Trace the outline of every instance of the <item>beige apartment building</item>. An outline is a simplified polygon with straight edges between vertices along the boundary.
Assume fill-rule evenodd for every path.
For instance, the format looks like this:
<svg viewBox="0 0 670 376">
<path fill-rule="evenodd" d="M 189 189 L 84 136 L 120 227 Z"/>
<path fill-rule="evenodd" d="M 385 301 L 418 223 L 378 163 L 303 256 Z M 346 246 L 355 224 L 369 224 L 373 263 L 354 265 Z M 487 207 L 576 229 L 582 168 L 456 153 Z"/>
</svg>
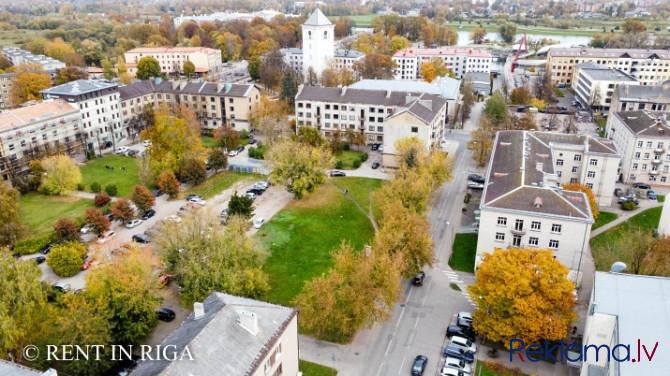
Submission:
<svg viewBox="0 0 670 376">
<path fill-rule="evenodd" d="M 660 84 L 670 79 L 670 51 L 664 50 L 630 49 L 571 48 L 551 48 L 547 56 L 547 67 L 553 84 L 570 84 L 574 86 L 576 65 L 587 62 L 598 64 L 611 69 L 617 69 L 631 76 L 645 85 L 653 85 Z"/>
<path fill-rule="evenodd" d="M 221 73 L 223 68 L 220 50 L 203 47 L 143 47 L 125 51 L 124 56 L 129 74 L 137 75 L 137 64 L 142 57 L 150 56 L 158 60 L 161 67 L 161 73 L 168 74 L 183 73 L 183 64 L 187 61 L 191 61 L 195 67 L 195 73 L 212 75 Z"/>
<path fill-rule="evenodd" d="M 13 83 L 14 73 L 6 73 L 4 74 L 0 74 L 0 108 L 12 108 L 13 106 L 10 94 Z"/>
</svg>

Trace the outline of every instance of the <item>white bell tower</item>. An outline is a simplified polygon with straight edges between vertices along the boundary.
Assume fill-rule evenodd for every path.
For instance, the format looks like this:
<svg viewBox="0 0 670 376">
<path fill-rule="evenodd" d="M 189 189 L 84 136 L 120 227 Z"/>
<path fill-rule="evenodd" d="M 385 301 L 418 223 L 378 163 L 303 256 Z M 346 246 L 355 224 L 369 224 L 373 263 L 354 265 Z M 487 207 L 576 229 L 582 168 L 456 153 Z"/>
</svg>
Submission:
<svg viewBox="0 0 670 376">
<path fill-rule="evenodd" d="M 311 66 L 319 78 L 326 67 L 328 61 L 334 59 L 334 26 L 322 12 L 317 8 L 302 26 L 302 33 L 303 41 L 302 45 L 303 57 L 303 78 L 307 80 L 309 67 Z"/>
</svg>

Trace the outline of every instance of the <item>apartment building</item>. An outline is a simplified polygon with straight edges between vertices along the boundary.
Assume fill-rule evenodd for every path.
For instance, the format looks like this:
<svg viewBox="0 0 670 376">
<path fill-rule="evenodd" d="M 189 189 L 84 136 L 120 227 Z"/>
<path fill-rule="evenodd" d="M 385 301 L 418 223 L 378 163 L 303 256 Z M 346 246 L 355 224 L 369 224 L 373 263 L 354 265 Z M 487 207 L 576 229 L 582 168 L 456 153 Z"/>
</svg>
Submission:
<svg viewBox="0 0 670 376">
<path fill-rule="evenodd" d="M 571 182 L 578 182 L 590 187 L 599 201 L 599 205 L 610 206 L 620 156 L 613 147 L 602 140 L 579 135 L 529 131 L 499 131 L 496 137 L 486 177 L 486 182 L 480 205 L 481 214 L 478 238 L 476 264 L 480 263 L 484 254 L 497 248 L 506 249 L 511 247 L 547 249 L 553 250 L 555 257 L 570 269 L 577 270 L 590 238 L 591 225 L 594 221 L 586 193 L 563 190 L 560 185 Z"/>
<path fill-rule="evenodd" d="M 9 108 L 13 107 L 11 99 L 11 95 L 10 95 L 13 83 L 14 73 L 6 73 L 4 74 L 0 74 L 0 108 Z"/>
<path fill-rule="evenodd" d="M 608 120 L 606 128 L 608 137 L 612 139 L 618 149 L 622 154 L 622 162 L 620 172 L 620 180 L 625 183 L 643 182 L 653 185 L 670 186 L 670 134 L 670 126 L 668 119 L 670 112 L 664 111 L 636 110 L 638 111 L 626 111 L 612 112 Z"/>
<path fill-rule="evenodd" d="M 353 64 L 357 61 L 361 60 L 366 56 L 363 53 L 355 50 L 348 50 L 338 49 L 334 51 L 333 63 L 333 67 L 339 70 L 343 68 L 353 69 Z M 284 64 L 292 68 L 298 73 L 302 74 L 304 69 L 303 62 L 303 50 L 300 48 L 283 48 L 279 50 L 283 57 Z"/>
<path fill-rule="evenodd" d="M 119 88 L 120 96 L 121 114 L 124 126 L 131 132 L 136 134 L 147 125 L 140 122 L 143 106 L 147 103 L 156 109 L 162 103 L 170 105 L 183 104 L 192 109 L 195 113 L 202 127 L 213 129 L 223 125 L 228 125 L 237 130 L 250 130 L 249 114 L 253 106 L 260 102 L 260 89 L 252 84 L 208 83 L 200 83 L 185 81 L 168 81 L 158 78 L 132 83 Z"/>
<path fill-rule="evenodd" d="M 47 72 L 55 72 L 66 67 L 65 63 L 43 55 L 35 55 L 28 51 L 19 48 L 11 47 L 6 47 L 2 49 L 2 54 L 15 66 L 22 64 L 38 64 Z"/>
<path fill-rule="evenodd" d="M 81 125 L 79 107 L 75 104 L 69 103 L 62 99 L 47 99 L 40 103 L 7 111 L 0 112 L 0 172 L 3 181 L 10 181 L 17 177 L 29 172 L 29 164 L 31 160 L 39 159 L 43 156 L 66 152 L 71 155 L 84 151 L 86 144 L 86 136 Z"/>
<path fill-rule="evenodd" d="M 195 67 L 195 73 L 213 75 L 221 73 L 223 69 L 220 50 L 203 47 L 140 47 L 125 52 L 124 57 L 129 74 L 137 75 L 137 64 L 142 57 L 150 56 L 158 60 L 161 67 L 161 73 L 166 74 L 178 74 L 183 73 L 183 66 L 186 61 L 191 61 Z"/>
<path fill-rule="evenodd" d="M 82 127 L 87 139 L 88 150 L 101 149 L 110 144 L 113 145 L 129 134 L 122 126 L 119 104 L 120 97 L 117 84 L 104 80 L 78 80 L 40 91 L 44 99 L 62 99 L 79 107 Z"/>
<path fill-rule="evenodd" d="M 299 374 L 299 351 L 297 318 L 299 310 L 254 300 L 216 292 L 212 292 L 203 303 L 195 303 L 193 313 L 160 344 L 161 349 L 174 349 L 178 361 L 170 361 L 165 359 L 145 360 L 132 372 L 132 376 L 202 375 L 213 374 L 221 376 L 278 376 L 283 375 L 294 376 Z M 190 353 L 190 357 L 179 359 L 186 350 Z"/>
<path fill-rule="evenodd" d="M 644 85 L 657 85 L 670 79 L 670 51 L 664 50 L 629 49 L 569 48 L 551 48 L 548 53 L 547 67 L 553 84 L 574 84 L 576 65 L 586 62 L 590 62 L 621 71 L 632 76 Z"/>
<path fill-rule="evenodd" d="M 23 365 L 2 359 L 0 359 L 0 375 L 15 376 L 58 376 L 57 370 L 50 368 L 45 371 L 40 371 L 27 367 Z"/>
<path fill-rule="evenodd" d="M 635 85 L 623 85 L 615 87 L 612 97 L 612 101 L 610 107 L 610 111 L 627 111 L 640 110 L 663 111 L 670 110 L 670 85 L 643 86 Z"/>
<path fill-rule="evenodd" d="M 447 100 L 438 95 L 421 92 L 414 92 L 386 90 L 371 90 L 353 89 L 348 87 L 340 88 L 301 86 L 296 97 L 296 112 L 297 128 L 304 126 L 314 126 L 326 137 L 331 138 L 336 131 L 345 132 L 349 130 L 363 134 L 367 144 L 379 143 L 384 145 L 382 165 L 390 167 L 396 166 L 394 144 L 401 138 L 414 135 L 424 141 L 427 146 L 435 146 L 443 137 L 447 112 Z"/>
<path fill-rule="evenodd" d="M 410 48 L 398 51 L 393 55 L 392 59 L 396 63 L 395 74 L 395 79 L 403 79 L 414 80 L 421 77 L 421 64 L 429 61 L 433 58 L 437 57 L 442 59 L 447 67 L 453 71 L 458 78 L 463 78 L 466 73 L 471 72 L 481 72 L 489 74 L 491 70 L 492 56 L 489 51 L 480 49 L 446 47 L 428 49 L 427 48 L 419 49 Z"/>
<path fill-rule="evenodd" d="M 586 106 L 590 106 L 594 111 L 598 111 L 607 114 L 609 112 L 613 94 L 615 88 L 621 85 L 641 85 L 638 80 L 618 69 L 612 69 L 590 62 L 586 62 L 576 65 L 575 84 L 576 99 Z"/>
</svg>

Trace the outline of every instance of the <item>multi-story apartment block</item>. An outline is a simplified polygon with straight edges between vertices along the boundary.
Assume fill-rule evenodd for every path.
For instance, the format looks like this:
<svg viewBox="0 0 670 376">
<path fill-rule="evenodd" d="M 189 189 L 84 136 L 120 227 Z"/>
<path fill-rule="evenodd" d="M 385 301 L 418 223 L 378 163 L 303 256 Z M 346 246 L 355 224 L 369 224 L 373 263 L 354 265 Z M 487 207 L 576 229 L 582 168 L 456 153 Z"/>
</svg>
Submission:
<svg viewBox="0 0 670 376">
<path fill-rule="evenodd" d="M 312 126 L 318 128 L 325 137 L 331 138 L 336 131 L 345 132 L 349 130 L 363 134 L 367 143 L 380 143 L 384 145 L 382 165 L 392 167 L 396 165 L 394 147 L 398 139 L 414 135 L 424 141 L 427 146 L 436 146 L 443 136 L 447 111 L 447 100 L 438 95 L 429 93 L 385 90 L 363 90 L 359 89 L 301 86 L 296 97 L 296 116 L 298 129 L 303 126 Z"/>
<path fill-rule="evenodd" d="M 202 127 L 212 129 L 226 124 L 237 130 L 250 130 L 249 114 L 253 106 L 260 101 L 260 89 L 252 84 L 208 83 L 198 83 L 186 81 L 167 81 L 157 78 L 133 83 L 119 88 L 121 99 L 121 114 L 125 126 L 136 135 L 146 124 L 141 123 L 141 116 L 144 105 L 148 104 L 156 108 L 162 103 L 170 105 L 181 104 L 193 109 Z"/>
<path fill-rule="evenodd" d="M 75 104 L 69 103 L 62 99 L 49 99 L 37 104 L 6 111 L 0 113 L 0 172 L 3 181 L 9 181 L 28 172 L 30 161 L 49 155 L 65 152 L 72 155 L 85 149 L 86 139 L 80 119 L 80 110 Z"/>
<path fill-rule="evenodd" d="M 220 50 L 203 47 L 144 47 L 133 49 L 125 52 L 124 56 L 129 74 L 137 75 L 137 64 L 142 57 L 150 56 L 158 60 L 161 67 L 161 73 L 166 74 L 177 74 L 183 72 L 183 66 L 186 61 L 192 62 L 195 67 L 195 73 L 215 75 L 222 72 L 223 68 Z"/>
<path fill-rule="evenodd" d="M 670 112 L 662 111 L 637 110 L 639 111 L 628 111 L 612 112 L 607 123 L 607 134 L 613 141 L 622 154 L 622 161 L 620 173 L 620 180 L 625 183 L 632 182 L 642 182 L 654 185 L 670 186 L 670 127 L 668 120 Z"/>
<path fill-rule="evenodd" d="M 9 108 L 13 107 L 10 93 L 12 88 L 14 75 L 13 73 L 6 73 L 4 74 L 0 74 L 0 108 Z"/>
<path fill-rule="evenodd" d="M 610 107 L 610 111 L 625 111 L 642 110 L 663 111 L 670 110 L 670 85 L 645 86 L 633 85 L 622 85 L 616 87 L 612 96 L 612 102 Z"/>
<path fill-rule="evenodd" d="M 66 67 L 65 63 L 43 55 L 35 55 L 25 50 L 12 47 L 4 47 L 1 53 L 15 66 L 22 64 L 39 64 L 46 72 L 51 73 L 58 71 Z"/>
<path fill-rule="evenodd" d="M 102 148 L 110 143 L 114 144 L 130 133 L 122 128 L 119 104 L 120 97 L 118 89 L 118 85 L 105 80 L 78 80 L 40 91 L 44 99 L 55 99 L 59 98 L 78 106 L 81 113 L 81 124 L 88 140 L 88 149 Z"/>
<path fill-rule="evenodd" d="M 632 76 L 644 85 L 656 85 L 670 79 L 670 51 L 664 50 L 624 49 L 569 48 L 551 48 L 548 53 L 547 67 L 553 84 L 570 84 L 574 83 L 576 65 L 585 62 L 592 62 L 613 69 L 617 69 Z"/>
<path fill-rule="evenodd" d="M 131 373 L 136 376 L 200 375 L 213 374 L 220 376 L 262 376 L 299 375 L 299 344 L 297 319 L 299 310 L 250 299 L 214 292 L 202 303 L 195 303 L 193 313 L 161 343 L 160 347 L 181 358 L 181 361 L 171 361 L 164 359 L 146 359 Z M 181 357 L 186 351 L 190 352 L 190 357 Z"/>
<path fill-rule="evenodd" d="M 496 137 L 480 205 L 480 220 L 476 263 L 481 262 L 484 253 L 491 252 L 496 248 L 506 249 L 511 247 L 526 248 L 551 249 L 558 260 L 573 270 L 579 269 L 581 257 L 588 246 L 593 217 L 587 196 L 582 192 L 562 190 L 561 185 L 567 182 L 577 182 L 589 186 L 599 200 L 600 205 L 610 205 L 620 157 L 612 145 L 603 140 L 577 135 L 529 131 L 499 131 Z"/>
<path fill-rule="evenodd" d="M 467 72 L 483 72 L 489 74 L 491 70 L 492 56 L 488 50 L 465 48 L 441 47 L 432 49 L 418 49 L 410 48 L 398 51 L 393 55 L 392 59 L 396 63 L 395 74 L 395 79 L 403 79 L 414 80 L 420 78 L 421 73 L 420 71 L 422 63 L 427 62 L 436 57 L 443 59 L 445 65 L 455 73 L 457 77 L 462 78 Z"/>
<path fill-rule="evenodd" d="M 333 67 L 339 70 L 343 68 L 353 69 L 353 64 L 357 61 L 362 60 L 366 55 L 356 50 L 345 50 L 339 49 L 334 51 L 333 63 Z M 304 67 L 303 62 L 303 50 L 300 48 L 283 48 L 279 50 L 283 57 L 284 64 L 292 68 L 298 73 L 303 74 Z"/>
<path fill-rule="evenodd" d="M 616 87 L 627 85 L 640 85 L 639 81 L 633 77 L 617 69 L 612 69 L 589 62 L 581 63 L 576 66 L 575 82 L 574 86 L 577 100 L 596 111 L 600 111 L 606 114 L 609 112 L 613 94 Z"/>
</svg>

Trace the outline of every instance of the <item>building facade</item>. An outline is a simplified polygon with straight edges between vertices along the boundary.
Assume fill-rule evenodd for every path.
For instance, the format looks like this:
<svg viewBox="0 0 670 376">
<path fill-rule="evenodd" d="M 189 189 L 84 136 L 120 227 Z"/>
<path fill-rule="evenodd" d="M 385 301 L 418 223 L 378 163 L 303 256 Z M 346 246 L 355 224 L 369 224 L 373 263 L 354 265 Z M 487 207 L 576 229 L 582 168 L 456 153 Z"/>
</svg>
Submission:
<svg viewBox="0 0 670 376">
<path fill-rule="evenodd" d="M 632 76 L 644 85 L 657 85 L 670 79 L 670 51 L 664 50 L 622 49 L 574 48 L 553 48 L 548 51 L 547 67 L 553 84 L 570 84 L 574 83 L 576 65 L 586 62 L 595 63 L 613 69 L 617 69 Z"/>
<path fill-rule="evenodd" d="M 607 134 L 613 141 L 622 154 L 622 160 L 620 172 L 620 180 L 625 183 L 641 182 L 661 186 L 669 186 L 670 168 L 670 127 L 668 121 L 670 112 L 662 111 L 640 110 L 636 111 L 627 111 L 613 112 L 609 118 L 606 126 Z"/>
<path fill-rule="evenodd" d="M 12 108 L 13 104 L 11 100 L 11 91 L 13 84 L 14 73 L 6 73 L 4 74 L 0 74 L 0 108 Z"/>
<path fill-rule="evenodd" d="M 319 78 L 329 62 L 334 59 L 334 24 L 317 8 L 305 22 L 302 26 L 303 68 L 302 73 L 306 81 L 310 67 L 311 67 Z"/>
<path fill-rule="evenodd" d="M 610 107 L 610 111 L 629 111 L 640 110 L 663 111 L 670 110 L 670 85 L 643 86 L 629 85 L 616 86 L 612 98 L 612 102 Z"/>
<path fill-rule="evenodd" d="M 366 55 L 356 50 L 341 50 L 339 49 L 334 51 L 333 63 L 333 67 L 339 70 L 345 67 L 353 71 L 353 64 L 358 61 L 362 60 Z M 293 68 L 298 73 L 303 74 L 304 69 L 303 58 L 303 50 L 300 48 L 283 48 L 279 50 L 283 57 L 284 64 L 289 67 Z"/>
<path fill-rule="evenodd" d="M 415 80 L 421 77 L 421 64 L 427 62 L 436 57 L 442 59 L 447 67 L 455 73 L 456 77 L 463 78 L 466 73 L 471 72 L 481 72 L 490 74 L 491 70 L 492 56 L 488 50 L 465 48 L 441 47 L 432 49 L 418 49 L 410 48 L 398 51 L 393 55 L 392 59 L 396 63 L 395 74 L 395 79 L 400 79 Z"/>
<path fill-rule="evenodd" d="M 22 64 L 39 64 L 46 72 L 55 72 L 66 67 L 65 63 L 43 55 L 35 55 L 28 51 L 18 48 L 10 47 L 6 47 L 2 49 L 3 56 L 5 57 L 15 66 Z"/>
<path fill-rule="evenodd" d="M 608 114 L 610 109 L 613 93 L 616 87 L 627 85 L 640 85 L 638 80 L 618 69 L 612 69 L 589 62 L 577 64 L 576 68 L 574 89 L 576 93 L 576 99 L 586 106 L 590 107 L 594 110 Z"/>
<path fill-rule="evenodd" d="M 142 57 L 150 56 L 158 60 L 161 67 L 161 73 L 166 74 L 178 74 L 183 73 L 183 66 L 186 61 L 192 62 L 195 67 L 195 73 L 212 75 L 221 73 L 223 69 L 220 50 L 203 47 L 144 47 L 133 49 L 125 52 L 124 57 L 129 74 L 137 75 L 137 64 Z"/>
</svg>

